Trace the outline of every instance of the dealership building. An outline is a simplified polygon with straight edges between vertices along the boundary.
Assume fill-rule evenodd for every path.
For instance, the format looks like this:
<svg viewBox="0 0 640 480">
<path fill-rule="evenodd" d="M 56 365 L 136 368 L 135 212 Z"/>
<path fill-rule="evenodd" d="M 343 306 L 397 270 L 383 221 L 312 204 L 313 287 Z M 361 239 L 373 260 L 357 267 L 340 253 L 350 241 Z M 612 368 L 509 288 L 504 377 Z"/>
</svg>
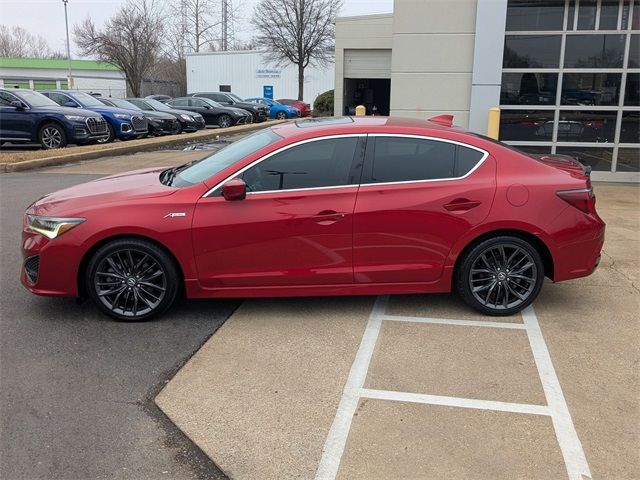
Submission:
<svg viewBox="0 0 640 480">
<path fill-rule="evenodd" d="M 595 180 L 640 181 L 640 0 L 464 0 L 446 1 L 396 0 L 392 14 L 337 18 L 336 23 L 335 114 L 352 113 L 356 105 L 365 105 L 368 113 L 423 118 L 450 112 L 456 117 L 453 123 L 486 134 L 488 110 L 493 107 L 501 108 L 500 140 L 530 152 L 568 154 L 591 166 Z"/>
<path fill-rule="evenodd" d="M 68 89 L 68 82 L 69 62 L 65 59 L 41 59 L 0 57 L 0 87 L 9 88 L 23 88 L 39 90 L 62 89 Z M 71 60 L 71 69 L 73 81 L 72 88 L 90 92 L 99 93 L 107 97 L 122 98 L 126 97 L 126 77 L 120 69 L 113 65 L 97 61 L 87 60 Z"/>
</svg>

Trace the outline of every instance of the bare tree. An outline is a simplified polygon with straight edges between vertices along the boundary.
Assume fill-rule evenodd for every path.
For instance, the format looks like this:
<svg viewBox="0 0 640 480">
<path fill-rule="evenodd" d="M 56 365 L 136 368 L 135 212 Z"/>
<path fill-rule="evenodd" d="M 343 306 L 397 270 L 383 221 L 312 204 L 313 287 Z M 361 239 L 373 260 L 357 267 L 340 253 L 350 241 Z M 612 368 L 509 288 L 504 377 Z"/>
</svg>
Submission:
<svg viewBox="0 0 640 480">
<path fill-rule="evenodd" d="M 88 18 L 74 27 L 74 35 L 75 41 L 83 55 L 94 56 L 101 60 L 117 66 L 124 72 L 131 91 L 134 96 L 140 96 L 143 79 L 151 70 L 161 50 L 163 30 L 163 16 L 158 4 L 153 0 L 128 1 L 113 17 L 107 21 L 102 29 L 98 29 L 92 20 Z"/>
<path fill-rule="evenodd" d="M 52 51 L 45 39 L 39 35 L 35 35 L 30 33 L 25 29 L 19 26 L 12 26 L 0 25 L 0 57 L 45 58 L 56 58 L 61 54 Z"/>
<path fill-rule="evenodd" d="M 217 37 L 216 30 L 220 24 L 220 20 L 216 15 L 218 7 L 217 0 L 174 0 L 170 5 L 170 14 L 173 21 L 171 36 L 174 44 L 174 48 L 180 49 L 182 54 L 177 57 L 182 59 L 185 53 L 198 52 L 212 49 Z"/>
<path fill-rule="evenodd" d="M 302 101 L 304 90 L 304 70 L 310 65 L 324 66 L 333 57 L 334 49 L 334 19 L 342 5 L 342 0 L 261 0 L 254 10 L 254 15 L 251 23 L 257 32 L 254 40 L 256 44 L 267 49 L 267 55 L 271 61 L 278 65 L 283 66 L 290 62 L 298 66 L 298 99 Z M 265 23 L 265 18 L 270 20 Z"/>
</svg>

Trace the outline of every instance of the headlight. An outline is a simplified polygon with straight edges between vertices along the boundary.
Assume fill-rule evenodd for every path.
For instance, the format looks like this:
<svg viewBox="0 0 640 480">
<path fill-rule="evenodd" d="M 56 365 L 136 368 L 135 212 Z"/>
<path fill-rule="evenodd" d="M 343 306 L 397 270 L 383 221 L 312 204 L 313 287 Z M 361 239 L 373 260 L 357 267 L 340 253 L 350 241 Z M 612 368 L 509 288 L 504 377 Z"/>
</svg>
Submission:
<svg viewBox="0 0 640 480">
<path fill-rule="evenodd" d="M 88 117 L 80 115 L 76 115 L 70 114 L 72 115 L 64 115 L 64 116 L 67 120 L 76 121 L 85 121 Z"/>
<path fill-rule="evenodd" d="M 114 116 L 115 118 L 122 119 L 130 120 L 131 119 L 131 115 L 118 113 L 115 113 Z"/>
<path fill-rule="evenodd" d="M 188 121 L 194 121 L 194 118 L 188 115 L 184 114 L 180 114 L 180 116 L 183 120 Z"/>
<path fill-rule="evenodd" d="M 28 221 L 28 228 L 33 231 L 41 234 L 50 239 L 53 239 L 72 229 L 86 220 L 85 218 L 73 218 L 51 217 L 32 215 L 27 215 Z"/>
</svg>

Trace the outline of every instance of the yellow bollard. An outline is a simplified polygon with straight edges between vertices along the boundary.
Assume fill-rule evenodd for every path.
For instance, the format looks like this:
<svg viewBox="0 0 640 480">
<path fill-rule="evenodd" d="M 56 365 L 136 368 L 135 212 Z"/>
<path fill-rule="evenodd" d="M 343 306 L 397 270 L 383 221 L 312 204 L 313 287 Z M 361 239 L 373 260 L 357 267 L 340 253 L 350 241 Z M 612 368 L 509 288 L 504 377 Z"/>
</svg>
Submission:
<svg viewBox="0 0 640 480">
<path fill-rule="evenodd" d="M 489 109 L 488 117 L 487 136 L 488 136 L 496 140 L 500 139 L 499 138 L 500 118 L 500 109 L 496 107 Z"/>
<path fill-rule="evenodd" d="M 366 114 L 366 107 L 362 105 L 358 105 L 357 107 L 356 105 L 355 114 L 357 116 L 365 116 Z"/>
</svg>

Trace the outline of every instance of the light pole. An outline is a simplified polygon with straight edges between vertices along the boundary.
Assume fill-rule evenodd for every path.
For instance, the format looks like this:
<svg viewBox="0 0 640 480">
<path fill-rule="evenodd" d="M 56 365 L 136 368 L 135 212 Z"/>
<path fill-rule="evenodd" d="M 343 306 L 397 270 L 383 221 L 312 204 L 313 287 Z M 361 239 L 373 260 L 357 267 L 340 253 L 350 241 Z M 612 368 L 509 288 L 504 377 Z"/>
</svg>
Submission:
<svg viewBox="0 0 640 480">
<path fill-rule="evenodd" d="M 69 89 L 73 88 L 73 82 L 71 66 L 70 47 L 69 32 L 68 25 L 68 21 L 67 8 L 68 0 L 62 0 L 64 5 L 65 15 L 66 39 L 66 45 L 68 64 L 68 87 Z"/>
</svg>

